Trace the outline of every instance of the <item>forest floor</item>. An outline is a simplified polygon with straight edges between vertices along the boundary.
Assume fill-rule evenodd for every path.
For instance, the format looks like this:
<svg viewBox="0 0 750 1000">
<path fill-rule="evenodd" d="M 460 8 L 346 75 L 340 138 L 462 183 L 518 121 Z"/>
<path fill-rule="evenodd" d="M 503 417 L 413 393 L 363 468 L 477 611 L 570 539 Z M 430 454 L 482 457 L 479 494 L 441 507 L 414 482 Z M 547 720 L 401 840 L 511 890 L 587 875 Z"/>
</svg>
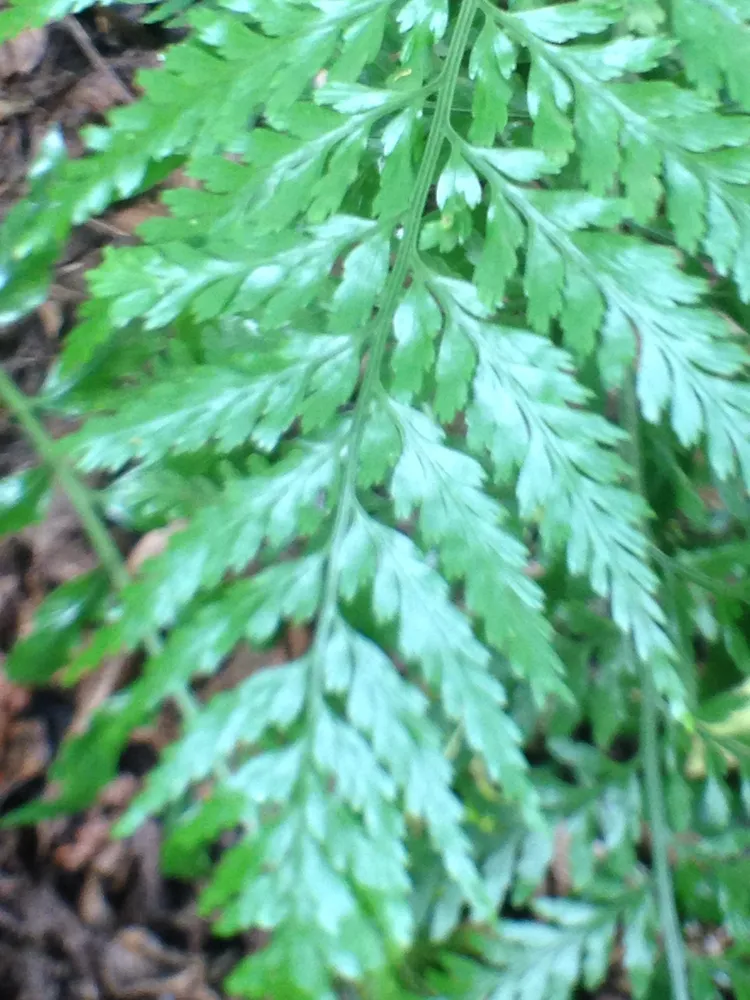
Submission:
<svg viewBox="0 0 750 1000">
<path fill-rule="evenodd" d="M 109 832 L 169 737 L 167 717 L 155 726 L 137 733 L 122 759 L 119 776 L 90 810 L 74 817 L 43 822 L 35 829 L 0 831 L 0 998 L 13 1000 L 218 1000 L 221 980 L 253 943 L 249 938 L 218 942 L 196 912 L 194 886 L 162 879 L 159 869 L 160 829 L 149 823 L 127 841 L 114 841 Z M 127 15 L 104 10 L 25 35 L 0 47 L 0 221 L 24 192 L 27 172 L 42 138 L 50 127 L 61 129 L 71 156 L 82 155 L 81 127 L 102 121 L 110 108 L 137 98 L 136 70 L 157 64 L 159 50 L 170 40 L 163 30 L 138 24 L 139 8 L 130 7 Z M 44 793 L 49 762 L 68 728 L 80 725 L 117 680 L 105 669 L 73 690 L 57 687 L 32 692 L 10 683 L 1 668 L 15 638 L 25 635 L 36 607 L 53 586 L 92 568 L 95 560 L 70 507 L 59 496 L 42 524 L 0 543 L 0 816 Z M 48 302 L 22 321 L 0 330 L 0 361 L 27 394 L 38 390 L 86 294 L 85 274 L 99 259 L 103 246 L 134 242 L 134 227 L 159 209 L 153 195 L 121 206 L 76 230 L 59 265 Z M 0 409 L 0 477 L 34 465 L 34 454 L 10 419 Z M 122 537 L 125 555 L 144 540 Z"/>
</svg>

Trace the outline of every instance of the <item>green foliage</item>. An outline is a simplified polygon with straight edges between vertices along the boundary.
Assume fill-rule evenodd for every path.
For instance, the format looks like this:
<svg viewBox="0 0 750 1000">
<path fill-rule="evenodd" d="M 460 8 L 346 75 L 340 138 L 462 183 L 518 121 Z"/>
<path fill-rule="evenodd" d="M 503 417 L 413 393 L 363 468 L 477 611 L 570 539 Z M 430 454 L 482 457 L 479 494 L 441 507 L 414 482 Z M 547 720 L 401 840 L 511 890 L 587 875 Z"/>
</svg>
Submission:
<svg viewBox="0 0 750 1000">
<path fill-rule="evenodd" d="M 49 493 L 50 477 L 44 468 L 29 470 L 0 480 L 0 531 L 4 534 L 16 532 L 37 521 L 43 517 Z"/>
<path fill-rule="evenodd" d="M 650 945 L 644 936 L 654 917 L 639 893 L 634 897 L 620 899 L 601 905 L 587 904 L 556 899 L 538 899 L 533 906 L 536 920 L 503 922 L 497 938 L 476 938 L 472 943 L 478 955 L 486 964 L 465 958 L 452 956 L 446 959 L 447 975 L 439 978 L 436 986 L 444 988 L 444 995 L 465 998 L 506 997 L 510 1000 L 532 1000 L 539 997 L 567 997 L 579 980 L 586 988 L 595 989 L 606 978 L 610 957 L 619 920 L 626 920 L 629 928 L 624 940 L 624 962 L 635 984 L 640 969 L 649 967 Z"/>
<path fill-rule="evenodd" d="M 139 79 L 143 96 L 85 134 L 90 154 L 71 161 L 54 134 L 42 148 L 25 198 L 6 218 L 0 250 L 0 316 L 10 322 L 43 302 L 54 262 L 72 227 L 182 170 L 192 182 L 161 193 L 169 212 L 141 225 L 139 246 L 110 250 L 90 277 L 91 294 L 33 411 L 5 376 L 0 393 L 36 443 L 44 466 L 0 482 L 0 531 L 18 531 L 41 516 L 54 478 L 70 495 L 106 568 L 50 594 L 8 662 L 15 680 L 42 683 L 59 671 L 68 683 L 122 651 L 145 650 L 142 668 L 61 751 L 52 771 L 59 798 L 24 808 L 11 822 L 85 807 L 114 774 L 131 732 L 174 700 L 184 726 L 118 827 L 126 837 L 148 816 L 164 817 L 166 870 L 203 879 L 201 906 L 224 935 L 252 927 L 269 932 L 267 946 L 246 958 L 228 979 L 232 995 L 297 1000 L 428 997 L 559 1000 L 606 982 L 613 962 L 637 999 L 661 994 L 717 998 L 728 983 L 748 996 L 746 882 L 731 875 L 744 854 L 750 791 L 746 620 L 750 467 L 750 386 L 746 379 L 750 263 L 750 6 L 739 0 L 575 0 L 563 3 L 419 0 L 218 0 L 154 5 L 151 17 L 184 16 L 191 30 Z M 166 549 L 128 578 L 102 528 L 102 514 L 137 531 L 177 526 Z M 243 642 L 267 654 L 268 664 L 231 690 L 205 699 L 203 684 Z M 0 15 L 0 37 L 85 9 L 87 3 L 15 0 Z M 734 942 L 718 953 L 684 946 L 692 923 L 724 927 Z M 84 417 L 78 431 L 53 444 L 38 422 L 44 413 Z M 277 645 L 291 626 L 308 631 L 309 648 L 279 666 Z M 79 476 L 96 471 L 110 477 L 96 493 Z"/>
</svg>

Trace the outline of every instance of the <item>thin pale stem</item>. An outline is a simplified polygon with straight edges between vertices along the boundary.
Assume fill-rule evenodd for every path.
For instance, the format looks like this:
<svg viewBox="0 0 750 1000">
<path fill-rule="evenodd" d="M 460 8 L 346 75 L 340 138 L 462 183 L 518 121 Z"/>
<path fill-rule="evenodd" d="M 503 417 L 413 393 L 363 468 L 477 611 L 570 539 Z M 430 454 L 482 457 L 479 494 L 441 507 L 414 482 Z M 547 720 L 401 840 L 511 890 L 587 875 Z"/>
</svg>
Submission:
<svg viewBox="0 0 750 1000">
<path fill-rule="evenodd" d="M 479 0 L 464 0 L 459 12 L 444 64 L 435 110 L 416 181 L 410 210 L 404 222 L 399 248 L 385 287 L 373 333 L 367 367 L 358 397 L 350 434 L 340 497 L 332 532 L 324 587 L 323 602 L 314 651 L 320 654 L 336 614 L 342 549 L 356 506 L 356 481 L 362 442 L 371 405 L 380 381 L 382 364 L 394 316 L 417 247 L 421 222 L 443 145 L 449 132 L 455 89 L 468 39 Z M 310 697 L 316 699 L 317 693 L 313 683 Z"/>
<path fill-rule="evenodd" d="M 56 447 L 54 441 L 49 435 L 35 414 L 30 399 L 19 390 L 7 372 L 0 368 L 0 397 L 16 418 L 42 460 L 51 470 L 73 506 L 95 552 L 116 587 L 120 590 L 128 581 L 128 575 L 121 556 L 97 511 L 91 492 L 82 482 Z"/>
<path fill-rule="evenodd" d="M 641 756 L 648 813 L 650 818 L 653 861 L 657 900 L 672 991 L 674 1000 L 691 1000 L 684 942 L 679 920 L 669 859 L 669 847 L 671 836 L 664 806 L 665 796 L 660 761 L 658 696 L 649 664 L 636 657 L 632 640 L 627 639 L 628 655 L 632 664 L 636 666 L 641 685 Z M 629 434 L 632 464 L 637 491 L 644 497 L 644 488 L 640 436 L 639 417 L 635 389 L 631 381 L 623 393 L 625 424 Z"/>
<path fill-rule="evenodd" d="M 116 590 L 121 591 L 128 583 L 130 578 L 123 559 L 96 508 L 96 504 L 92 491 L 87 488 L 62 454 L 34 412 L 32 401 L 19 389 L 5 370 L 0 367 L 0 399 L 13 414 L 35 448 L 38 455 L 52 472 L 71 503 L 94 550 Z M 143 643 L 151 656 L 160 653 L 161 644 L 157 636 L 148 636 Z"/>
</svg>

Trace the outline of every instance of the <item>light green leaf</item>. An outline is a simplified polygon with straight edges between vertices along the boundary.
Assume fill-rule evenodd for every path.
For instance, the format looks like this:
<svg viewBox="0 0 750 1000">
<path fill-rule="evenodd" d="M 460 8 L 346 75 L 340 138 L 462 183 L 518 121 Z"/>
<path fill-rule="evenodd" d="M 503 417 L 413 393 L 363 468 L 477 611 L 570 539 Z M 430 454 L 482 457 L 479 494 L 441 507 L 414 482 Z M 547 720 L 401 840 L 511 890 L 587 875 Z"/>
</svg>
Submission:
<svg viewBox="0 0 750 1000">
<path fill-rule="evenodd" d="M 147 561 L 140 580 L 134 582 L 122 592 L 122 613 L 116 622 L 101 631 L 83 656 L 82 663 L 95 662 L 99 657 L 124 645 L 131 647 L 160 627 L 174 621 L 180 612 L 201 590 L 217 587 L 228 570 L 244 570 L 265 543 L 278 550 L 297 536 L 303 523 L 312 534 L 326 513 L 319 499 L 331 488 L 336 469 L 336 450 L 328 444 L 309 447 L 292 455 L 268 474 L 229 483 L 216 503 L 200 511 L 186 529 L 176 534 L 163 554 Z"/>
<path fill-rule="evenodd" d="M 741 0 L 708 4 L 693 0 L 674 0 L 672 7 L 672 28 L 681 45 L 681 52 L 688 74 L 700 89 L 716 95 L 725 84 L 731 97 L 746 109 L 750 111 L 750 11 Z"/>
<path fill-rule="evenodd" d="M 361 244 L 348 255 L 344 264 L 343 278 L 334 295 L 329 320 L 329 327 L 332 331 L 350 333 L 361 329 L 370 319 L 377 297 L 384 285 L 388 274 L 390 245 L 386 237 L 376 236 Z"/>
<path fill-rule="evenodd" d="M 44 599 L 34 613 L 31 633 L 16 643 L 3 668 L 11 680 L 29 685 L 46 683 L 67 662 L 84 629 L 101 610 L 107 591 L 107 581 L 101 571 L 83 574 L 61 585 Z"/>
<path fill-rule="evenodd" d="M 309 428 L 326 424 L 353 391 L 358 373 L 359 360 L 354 341 L 342 336 L 296 337 L 272 353 L 260 342 L 258 357 L 248 370 L 204 366 L 182 372 L 174 381 L 149 383 L 142 391 L 129 391 L 118 408 L 117 416 L 92 419 L 80 433 L 70 437 L 66 444 L 84 469 L 106 468 L 117 469 L 133 458 L 155 461 L 170 452 L 181 453 L 199 450 L 210 440 L 219 452 L 230 452 L 250 438 L 263 451 L 271 451 L 300 414 Z M 282 380 L 278 374 L 284 362 L 287 366 Z"/>
<path fill-rule="evenodd" d="M 84 133 L 85 154 L 68 160 L 59 133 L 44 142 L 25 197 L 8 213 L 0 240 L 0 315 L 11 322 L 41 304 L 72 227 L 158 186 L 161 202 L 127 245 L 106 249 L 52 376 L 33 403 L 5 388 L 7 416 L 37 444 L 50 469 L 0 483 L 0 528 L 19 529 L 41 514 L 51 479 L 67 490 L 116 586 L 97 573 L 47 594 L 27 635 L 6 658 L 10 676 L 44 683 L 61 667 L 67 684 L 112 656 L 135 654 L 118 690 L 65 739 L 48 776 L 55 797 L 20 809 L 5 824 L 88 808 L 120 769 L 132 732 L 167 710 L 177 733 L 117 828 L 128 836 L 149 816 L 165 824 L 169 870 L 202 878 L 200 909 L 223 935 L 261 934 L 225 988 L 253 1000 L 414 1000 L 417 992 L 464 1000 L 567 1000 L 608 980 L 615 940 L 635 998 L 657 990 L 663 948 L 681 1000 L 679 927 L 670 932 L 669 877 L 678 885 L 681 920 L 721 926 L 738 942 L 747 936 L 746 895 L 724 872 L 748 845 L 736 822 L 749 799 L 739 737 L 694 760 L 731 671 L 748 669 L 742 614 L 750 443 L 746 299 L 750 300 L 749 0 L 573 0 L 569 2 L 442 0 L 168 0 L 150 5 L 155 18 L 179 13 L 185 29 L 135 82 L 137 97 Z M 0 36 L 85 10 L 89 0 L 9 0 L 0 16 Z M 169 535 L 168 547 L 130 570 L 105 537 L 105 514 L 127 530 Z M 666 767 L 681 830 L 698 826 L 698 840 L 669 839 L 638 769 Z M 700 993 L 742 982 L 732 950 L 690 956 Z M 24 538 L 14 555 L 34 595 L 40 555 Z M 657 749 L 633 742 L 639 710 Z M 58 443 L 47 432 L 72 417 L 77 429 Z M 109 472 L 100 494 L 79 474 Z M 14 607 L 0 622 L 4 640 L 16 627 Z M 646 819 L 655 869 L 643 862 Z M 723 768 L 740 770 L 736 797 Z"/>
<path fill-rule="evenodd" d="M 437 180 L 436 199 L 439 206 L 442 210 L 455 199 L 462 199 L 470 208 L 474 208 L 480 201 L 482 196 L 480 183 L 475 173 L 454 148 L 448 163 Z"/>
<path fill-rule="evenodd" d="M 0 536 L 16 532 L 42 518 L 49 499 L 50 476 L 44 469 L 32 469 L 0 479 Z"/>
<path fill-rule="evenodd" d="M 520 468 L 516 491 L 523 515 L 540 517 L 544 541 L 553 548 L 566 544 L 571 571 L 588 574 L 595 592 L 610 596 L 614 620 L 627 631 L 632 630 L 643 656 L 650 649 L 670 649 L 664 630 L 664 616 L 655 598 L 657 583 L 647 559 L 648 545 L 642 526 L 646 511 L 641 500 L 618 485 L 626 467 L 612 447 L 622 438 L 618 429 L 582 408 L 587 395 L 566 372 L 566 357 L 545 341 L 522 331 L 493 327 L 470 316 L 443 293 L 441 301 L 455 327 L 478 355 L 472 402 L 468 410 L 469 443 L 478 453 L 489 452 L 499 479 L 508 480 Z"/>
<path fill-rule="evenodd" d="M 393 322 L 393 329 L 396 342 L 391 358 L 394 391 L 410 395 L 419 392 L 426 372 L 430 370 L 434 362 L 434 340 L 442 325 L 442 319 L 438 306 L 423 284 L 414 284 L 409 288 L 396 309 Z"/>
<path fill-rule="evenodd" d="M 523 762 L 516 745 L 518 734 L 514 725 L 499 709 L 504 703 L 504 689 L 489 671 L 489 655 L 486 649 L 472 637 L 468 620 L 448 601 L 448 587 L 407 537 L 384 527 L 360 513 L 349 530 L 343 552 L 342 596 L 351 598 L 367 579 L 372 580 L 374 612 L 381 623 L 397 622 L 398 627 L 397 648 L 407 662 L 418 664 L 431 688 L 438 691 L 447 715 L 463 724 L 469 745 L 484 756 L 491 775 L 512 793 L 522 785 Z"/>
<path fill-rule="evenodd" d="M 465 580 L 467 606 L 482 619 L 489 641 L 509 658 L 512 669 L 528 680 L 536 696 L 542 701 L 549 693 L 563 694 L 565 690 L 559 679 L 562 668 L 550 644 L 551 633 L 540 613 L 543 595 L 524 573 L 528 557 L 523 547 L 501 524 L 507 519 L 504 510 L 481 491 L 486 479 L 480 465 L 468 456 L 445 447 L 442 436 L 428 417 L 393 403 L 391 409 L 403 441 L 403 451 L 395 469 L 391 486 L 398 519 L 408 519 L 416 506 L 420 509 L 419 527 L 426 544 L 437 549 L 447 578 Z"/>
<path fill-rule="evenodd" d="M 472 107 L 473 121 L 469 135 L 470 139 L 479 146 L 492 146 L 497 134 L 502 132 L 508 121 L 508 105 L 512 92 L 508 79 L 514 70 L 516 61 L 516 50 L 506 35 L 498 31 L 488 18 L 472 49 L 469 68 L 470 76 L 475 82 Z"/>
<path fill-rule="evenodd" d="M 549 42 L 562 43 L 586 34 L 598 34 L 620 19 L 621 5 L 616 2 L 607 2 L 593 3 L 586 0 L 575 0 L 562 6 L 546 6 L 535 10 L 519 11 L 516 16 L 520 22 L 536 36 Z"/>
</svg>

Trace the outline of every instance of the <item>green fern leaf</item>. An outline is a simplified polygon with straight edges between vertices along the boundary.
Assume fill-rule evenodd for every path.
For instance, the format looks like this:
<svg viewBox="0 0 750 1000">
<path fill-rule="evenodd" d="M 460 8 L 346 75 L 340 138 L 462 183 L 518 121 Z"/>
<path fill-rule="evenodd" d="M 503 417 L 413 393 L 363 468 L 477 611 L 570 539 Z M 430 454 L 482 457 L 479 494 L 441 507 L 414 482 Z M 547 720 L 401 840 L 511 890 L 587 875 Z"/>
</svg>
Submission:
<svg viewBox="0 0 750 1000">
<path fill-rule="evenodd" d="M 99 570 L 82 575 L 64 583 L 46 597 L 36 610 L 31 634 L 16 643 L 4 667 L 11 679 L 28 684 L 39 684 L 45 682 L 67 663 L 73 649 L 80 640 L 83 628 L 96 619 L 101 610 L 107 595 L 107 579 Z"/>
<path fill-rule="evenodd" d="M 10 534 L 18 531 L 33 523 L 42 519 L 49 501 L 50 476 L 45 469 L 30 469 L 25 472 L 3 478 L 0 482 L 0 535 Z"/>
<path fill-rule="evenodd" d="M 747 142 L 750 124 L 745 116 L 717 114 L 716 101 L 679 88 L 669 81 L 621 82 L 628 73 L 640 74 L 656 68 L 673 47 L 668 39 L 623 37 L 597 45 L 561 45 L 589 30 L 602 30 L 606 16 L 586 20 L 586 5 L 572 4 L 517 14 L 498 14 L 499 22 L 511 40 L 527 48 L 535 67 L 557 81 L 557 100 L 563 111 L 573 108 L 582 180 L 597 194 L 606 194 L 617 177 L 623 184 L 633 217 L 643 225 L 654 217 L 664 197 L 679 246 L 692 253 L 701 245 L 722 275 L 733 273 L 744 299 L 750 294 L 744 235 L 748 230 L 747 158 L 742 148 Z M 687 0 L 674 6 L 675 24 L 689 24 L 704 53 L 711 20 L 740 17 L 730 4 L 713 5 L 700 0 Z M 530 81 L 529 108 L 535 120 L 535 143 L 550 153 L 568 153 L 572 143 L 562 146 L 548 138 L 538 122 L 544 108 Z M 737 47 L 736 22 L 732 32 L 732 67 L 746 63 Z M 722 62 L 722 54 L 713 51 L 703 64 L 712 73 Z M 700 73 L 700 63 L 690 57 L 698 51 L 688 46 L 686 56 L 689 72 Z M 614 7 L 609 23 L 618 20 Z M 716 92 L 720 82 L 706 89 Z"/>
<path fill-rule="evenodd" d="M 674 0 L 669 39 L 652 0 L 495 5 L 484 0 L 225 0 L 194 6 L 178 1 L 154 12 L 184 11 L 189 31 L 140 82 L 144 96 L 86 135 L 90 156 L 67 162 L 55 136 L 42 149 L 28 199 L 8 215 L 0 258 L 0 315 L 11 320 L 40 304 L 56 254 L 75 224 L 162 181 L 179 164 L 190 183 L 163 192 L 167 212 L 140 227 L 141 245 L 107 252 L 56 369 L 37 401 L 39 410 L 85 417 L 79 430 L 54 444 L 7 377 L 0 391 L 76 505 L 117 586 L 106 595 L 99 576 L 63 586 L 42 604 L 33 631 L 8 659 L 12 676 L 43 681 L 59 670 L 72 682 L 107 656 L 145 647 L 139 674 L 95 713 L 87 730 L 67 740 L 51 773 L 59 799 L 22 810 L 22 819 L 85 806 L 113 775 L 132 731 L 173 700 L 184 724 L 118 828 L 126 836 L 149 816 L 166 816 L 169 867 L 205 877 L 200 907 L 227 936 L 251 927 L 269 931 L 267 944 L 242 962 L 227 984 L 234 995 L 312 1000 L 413 998 L 425 971 L 408 969 L 413 942 L 438 942 L 443 996 L 529 1000 L 597 989 L 606 977 L 614 936 L 622 925 L 623 959 L 636 998 L 650 989 L 659 951 L 641 834 L 649 820 L 657 888 L 675 997 L 685 1000 L 684 964 L 670 891 L 669 842 L 659 798 L 659 760 L 668 761 L 671 786 L 684 791 L 688 708 L 703 725 L 691 643 L 699 635 L 711 677 L 717 650 L 744 670 L 735 551 L 700 552 L 707 539 L 749 523 L 741 485 L 750 485 L 750 401 L 742 320 L 750 293 L 745 38 L 749 14 L 741 3 Z M 171 525 L 169 545 L 128 578 L 98 519 L 98 504 L 116 521 L 141 530 Z M 0 529 L 18 529 L 42 513 L 50 477 L 36 471 L 0 483 Z M 205 699 L 203 683 L 245 642 L 269 661 L 233 690 Z M 695 795 L 695 817 L 731 827 L 738 796 L 715 767 Z M 49 0 L 0 14 L 0 36 L 89 6 Z M 644 707 L 641 753 L 622 763 L 611 758 L 632 742 L 636 684 Z M 278 663 L 283 633 L 302 625 L 311 642 L 292 662 Z M 112 475 L 95 499 L 72 470 Z M 544 879 L 566 877 L 558 899 L 539 898 Z M 627 895 L 611 888 L 636 874 Z M 672 717 L 659 733 L 657 709 Z"/>
<path fill-rule="evenodd" d="M 750 68 L 747 61 L 750 56 L 750 7 L 745 0 L 714 0 L 710 3 L 705 0 L 672 0 L 672 28 L 681 45 L 681 52 L 688 75 L 699 89 L 716 97 L 724 85 L 732 98 L 746 110 L 750 110 Z"/>
<path fill-rule="evenodd" d="M 470 446 L 481 453 L 490 452 L 498 479 L 506 479 L 520 469 L 516 487 L 521 513 L 540 518 L 545 541 L 553 549 L 567 543 L 569 564 L 574 573 L 589 573 L 595 590 L 612 599 L 612 614 L 620 626 L 633 633 L 643 655 L 650 650 L 670 648 L 663 630 L 663 616 L 655 600 L 656 579 L 646 567 L 647 541 L 640 528 L 646 513 L 638 499 L 617 485 L 627 469 L 612 448 L 621 439 L 618 430 L 598 417 L 570 407 L 586 403 L 586 394 L 565 371 L 570 362 L 545 341 L 528 333 L 496 327 L 486 322 L 487 311 L 476 302 L 473 314 L 464 308 L 469 293 L 457 283 L 435 278 L 434 292 L 447 316 L 446 335 L 451 337 L 451 351 L 468 358 L 467 375 L 474 371 L 472 400 L 467 409 Z M 454 363 L 451 368 L 453 380 L 457 376 Z"/>
<path fill-rule="evenodd" d="M 295 420 L 300 416 L 307 431 L 328 425 L 353 392 L 359 371 L 359 358 L 352 338 L 322 335 L 300 336 L 296 345 L 290 336 L 283 353 L 258 343 L 258 364 L 234 368 L 213 368 L 203 364 L 181 372 L 174 381 L 148 383 L 141 392 L 130 390 L 120 398 L 110 397 L 109 404 L 117 414 L 91 421 L 82 432 L 68 439 L 68 446 L 85 467 L 118 469 L 135 457 L 152 463 L 167 454 L 196 451 L 209 442 L 220 452 L 229 452 L 251 439 L 262 451 L 272 451 Z"/>
<path fill-rule="evenodd" d="M 319 500 L 335 483 L 337 450 L 333 440 L 295 452 L 268 474 L 229 482 L 216 503 L 201 510 L 186 529 L 177 535 L 164 554 L 147 562 L 140 580 L 134 581 L 122 594 L 122 611 L 118 620 L 95 637 L 91 647 L 82 655 L 80 667 L 97 662 L 99 657 L 122 646 L 135 647 L 152 631 L 171 623 L 200 590 L 217 586 L 229 570 L 242 570 L 257 556 L 264 541 L 278 552 L 301 534 L 315 532 L 326 513 Z"/>
<path fill-rule="evenodd" d="M 501 936 L 496 939 L 475 937 L 472 942 L 484 960 L 499 967 L 499 972 L 469 960 L 448 955 L 445 960 L 447 972 L 434 980 L 444 996 L 481 998 L 486 996 L 506 1000 L 530 1000 L 541 995 L 563 999 L 571 996 L 579 980 L 588 990 L 596 989 L 607 976 L 610 955 L 620 915 L 637 909 L 638 897 L 599 907 L 561 899 L 539 899 L 533 905 L 538 921 L 503 922 Z"/>
<path fill-rule="evenodd" d="M 657 422 L 668 403 L 674 428 L 684 445 L 695 443 L 702 431 L 707 434 L 709 455 L 718 476 L 724 478 L 739 466 L 744 478 L 749 476 L 745 441 L 750 400 L 745 383 L 729 382 L 744 370 L 745 354 L 730 323 L 715 312 L 695 308 L 706 284 L 677 270 L 674 253 L 629 236 L 588 230 L 589 226 L 609 224 L 621 209 L 611 201 L 565 191 L 541 191 L 511 183 L 496 167 L 493 153 L 471 148 L 470 155 L 504 197 L 520 224 L 525 223 L 531 241 L 525 269 L 525 288 L 529 301 L 529 316 L 542 331 L 557 313 L 568 336 L 580 338 L 582 330 L 574 321 L 584 308 L 589 325 L 603 315 L 601 363 L 611 385 L 622 385 L 626 364 L 632 364 L 638 351 L 638 388 L 644 417 Z M 583 341 L 571 344 L 581 354 L 589 352 L 591 325 Z M 723 400 L 717 415 L 714 405 L 717 396 Z"/>
<path fill-rule="evenodd" d="M 535 694 L 541 700 L 550 693 L 564 694 L 565 689 L 559 680 L 561 665 L 550 649 L 551 634 L 539 619 L 539 593 L 525 575 L 526 553 L 515 537 L 500 527 L 505 516 L 501 507 L 482 492 L 485 478 L 481 466 L 463 453 L 444 447 L 442 434 L 427 416 L 391 402 L 390 411 L 398 427 L 403 449 L 393 474 L 392 487 L 396 516 L 401 520 L 408 520 L 416 506 L 420 509 L 419 527 L 425 542 L 438 549 L 446 578 L 465 580 L 467 607 L 483 621 L 487 637 L 494 647 L 506 655 L 512 668 L 530 683 Z M 508 614 L 498 621 L 497 607 L 508 608 Z M 502 575 L 497 573 L 497 566 L 503 566 Z"/>
</svg>

